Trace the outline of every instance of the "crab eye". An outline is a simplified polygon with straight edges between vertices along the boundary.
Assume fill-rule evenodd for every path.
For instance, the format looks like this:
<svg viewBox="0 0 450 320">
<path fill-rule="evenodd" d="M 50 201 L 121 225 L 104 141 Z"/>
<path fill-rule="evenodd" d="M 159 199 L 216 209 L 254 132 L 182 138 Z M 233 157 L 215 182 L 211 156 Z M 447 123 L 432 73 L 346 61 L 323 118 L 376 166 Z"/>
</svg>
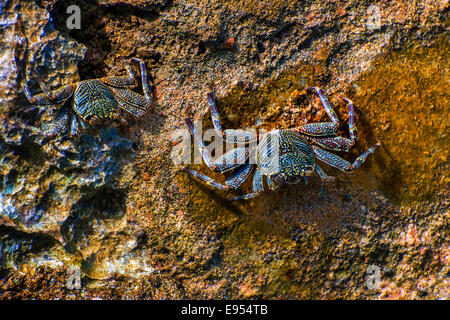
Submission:
<svg viewBox="0 0 450 320">
<path fill-rule="evenodd" d="M 305 170 L 305 174 L 306 174 L 308 175 L 313 173 L 314 171 L 314 167 L 309 165 L 307 166 L 306 166 Z"/>
</svg>

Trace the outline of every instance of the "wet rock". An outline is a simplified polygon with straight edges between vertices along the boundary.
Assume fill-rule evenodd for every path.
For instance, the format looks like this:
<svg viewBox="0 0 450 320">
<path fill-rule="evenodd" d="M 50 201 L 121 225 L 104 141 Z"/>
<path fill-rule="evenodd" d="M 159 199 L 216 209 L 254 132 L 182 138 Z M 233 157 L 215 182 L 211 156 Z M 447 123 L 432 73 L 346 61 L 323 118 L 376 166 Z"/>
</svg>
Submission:
<svg viewBox="0 0 450 320">
<path fill-rule="evenodd" d="M 55 68 L 48 49 L 39 49 L 47 40 L 32 41 L 31 50 L 17 50 L 21 64 L 29 53 L 31 62 L 52 89 L 77 79 L 76 70 L 84 80 L 121 72 L 120 61 L 125 57 L 143 57 L 155 86 L 154 112 L 126 130 L 107 128 L 85 132 L 77 139 L 43 140 L 17 128 L 2 128 L 0 222 L 9 229 L 1 241 L 5 268 L 20 269 L 21 264 L 29 267 L 24 274 L 9 272 L 1 288 L 5 292 L 18 292 L 13 279 L 34 285 L 31 254 L 29 234 L 52 240 L 35 253 L 41 260 L 44 252 L 52 252 L 62 262 L 66 256 L 81 270 L 83 291 L 63 291 L 67 273 L 58 263 L 39 270 L 44 279 L 56 276 L 53 288 L 31 286 L 32 291 L 20 292 L 19 297 L 52 297 L 79 298 L 285 298 L 410 298 L 427 299 L 448 297 L 448 240 L 445 235 L 448 217 L 448 184 L 445 121 L 437 116 L 449 102 L 442 84 L 449 70 L 444 58 L 449 43 L 445 23 L 448 19 L 447 1 L 406 4 L 402 1 L 375 1 L 371 10 L 366 2 L 320 1 L 189 1 L 98 1 L 98 6 L 87 0 L 67 1 L 43 1 L 37 9 L 48 22 L 49 11 L 55 28 L 51 32 L 62 45 L 55 52 L 59 65 Z M 172 132 L 185 128 L 183 117 L 202 113 L 207 105 L 206 93 L 213 82 L 224 127 L 288 128 L 310 121 L 329 121 L 318 101 L 303 89 L 314 84 L 324 88 L 341 120 L 340 133 L 348 135 L 347 107 L 336 98 L 342 93 L 355 101 L 359 144 L 346 158 L 354 159 L 378 138 L 384 146 L 352 175 L 339 174 L 332 168 L 324 168 L 328 173 L 339 176 L 334 184 L 323 184 L 314 177 L 299 185 L 284 187 L 247 202 L 228 202 L 224 194 L 193 181 L 172 162 Z M 0 95 L 18 118 L 36 124 L 54 113 L 24 112 L 18 107 L 27 104 L 17 87 L 19 67 L 0 69 L 8 84 L 0 89 Z M 2 31 L 8 38 L 16 37 L 21 46 L 41 30 L 40 23 L 22 23 L 24 31 L 19 31 L 13 9 L 8 9 L 13 18 Z M 80 5 L 82 16 L 80 31 L 66 29 L 67 5 Z M 376 287 L 368 286 L 368 266 L 379 267 L 381 279 Z M 10 48 L 2 41 L 1 59 L 14 67 L 13 54 L 4 54 Z M 203 117 L 205 127 L 212 127 L 209 115 Z M 224 182 L 222 175 L 211 173 L 213 178 Z M 28 71 L 32 89 L 39 91 Z M 236 194 L 250 190 L 245 184 Z M 372 19 L 378 9 L 380 22 Z M 209 175 L 204 165 L 196 168 Z M 420 122 L 421 129 L 410 129 Z"/>
<path fill-rule="evenodd" d="M 39 7 L 35 1 L 6 0 L 2 2 L 0 9 L 1 21 L 0 59 L 1 63 L 0 72 L 0 98 L 1 112 L 14 111 L 22 107 L 23 99 L 19 99 L 18 91 L 20 90 L 20 81 L 32 79 L 32 71 L 36 72 L 39 76 L 51 90 L 69 82 L 76 80 L 78 76 L 76 67 L 78 62 L 83 59 L 85 49 L 82 45 L 61 36 L 60 32 L 56 29 L 48 11 Z"/>
<path fill-rule="evenodd" d="M 101 128 L 80 132 L 79 136 L 71 139 L 64 135 L 54 138 L 48 139 L 13 125 L 3 119 L 0 134 L 0 164 L 2 176 L 0 182 L 0 221 L 25 235 L 39 232 L 58 243 L 57 251 L 52 241 L 45 250 L 45 255 L 64 256 L 69 252 L 75 257 L 79 254 L 86 257 L 81 250 L 70 250 L 70 239 L 65 249 L 60 245 L 66 244 L 63 237 L 68 237 L 65 229 L 73 215 L 81 211 L 88 215 L 94 211 L 93 204 L 109 195 L 101 192 L 105 188 L 120 195 L 118 199 L 110 198 L 112 206 L 117 203 L 121 208 L 121 218 L 125 217 L 122 190 L 127 188 L 127 179 L 119 179 L 125 166 L 132 161 L 136 153 L 136 147 L 133 142 L 120 136 L 116 128 Z M 55 89 L 64 84 L 78 80 L 77 64 L 83 57 L 86 50 L 83 46 L 68 38 L 63 37 L 55 28 L 49 13 L 31 1 L 8 1 L 2 4 L 2 17 L 4 23 L 1 52 L 4 58 L 11 58 L 2 65 L 5 89 L 1 90 L 2 96 L 2 115 L 36 126 L 51 122 L 59 106 L 36 111 L 24 98 L 18 82 L 24 79 L 32 79 L 32 69 L 46 83 L 50 90 Z M 24 251 L 30 245 L 13 242 L 15 236 L 11 235 L 11 241 L 4 237 L 1 242 L 8 258 L 3 267 L 7 268 L 29 262 L 26 255 L 20 254 L 22 260 L 17 261 L 15 252 L 12 248 L 17 247 Z M 101 219 L 87 220 L 88 228 L 103 228 L 102 232 L 113 232 L 116 227 L 110 223 L 103 224 L 113 214 L 105 211 Z M 95 243 L 90 250 L 94 253 L 99 246 Z M 86 198 L 90 199 L 90 203 L 86 203 Z M 127 223 L 122 218 L 122 224 Z"/>
<path fill-rule="evenodd" d="M 60 224 L 67 218 L 71 209 L 84 195 L 107 186 L 113 189 L 126 188 L 126 184 L 120 186 L 119 177 L 124 166 L 130 162 L 135 154 L 133 143 L 119 136 L 115 128 L 102 130 L 98 136 L 87 134 L 81 135 L 77 151 L 73 144 L 70 151 L 58 152 L 56 156 L 44 154 L 38 145 L 30 144 L 10 145 L 3 141 L 3 149 L 1 154 L 3 175 L 1 189 L 2 193 L 0 200 L 1 210 L 0 215 L 13 221 L 21 230 L 38 231 L 49 231 L 58 229 Z M 43 146 L 52 150 L 60 145 L 51 144 Z M 41 152 L 29 154 L 33 149 Z"/>
<path fill-rule="evenodd" d="M 67 255 L 61 245 L 51 236 L 40 233 L 27 233 L 18 231 L 13 228 L 2 225 L 0 228 L 0 268 L 4 270 L 12 269 L 18 272 L 28 272 L 35 269 L 38 266 L 47 266 L 52 268 L 56 268 L 73 263 L 73 259 Z"/>
</svg>

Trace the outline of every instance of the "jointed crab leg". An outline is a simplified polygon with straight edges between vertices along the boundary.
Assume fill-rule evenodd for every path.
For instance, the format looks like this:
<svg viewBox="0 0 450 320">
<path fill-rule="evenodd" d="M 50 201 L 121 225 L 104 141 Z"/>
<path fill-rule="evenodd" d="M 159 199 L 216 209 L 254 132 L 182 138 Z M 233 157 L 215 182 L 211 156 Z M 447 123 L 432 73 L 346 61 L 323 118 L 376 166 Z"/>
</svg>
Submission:
<svg viewBox="0 0 450 320">
<path fill-rule="evenodd" d="M 127 71 L 128 75 L 124 76 L 114 76 L 106 77 L 98 79 L 100 81 L 109 85 L 117 87 L 131 87 L 137 84 L 136 80 L 136 76 L 132 69 L 131 64 L 126 64 L 125 67 Z M 140 63 L 140 67 L 143 89 L 145 95 L 147 99 L 150 99 L 150 94 L 151 92 L 148 86 L 148 81 L 146 69 L 145 64 L 142 60 L 135 58 L 131 58 L 131 60 L 134 60 Z"/>
<path fill-rule="evenodd" d="M 45 136 L 45 133 L 40 129 L 36 127 L 28 125 L 16 120 L 7 119 L 8 122 L 12 125 L 16 127 L 18 127 L 25 130 L 28 130 L 36 134 L 40 135 Z"/>
<path fill-rule="evenodd" d="M 315 170 L 318 174 L 322 180 L 330 181 L 334 180 L 334 177 L 330 176 L 328 176 L 322 168 L 320 168 L 316 163 L 314 167 Z"/>
<path fill-rule="evenodd" d="M 27 85 L 25 82 L 22 82 L 23 91 L 27 98 L 32 104 L 46 106 L 55 105 L 63 102 L 72 96 L 77 86 L 73 84 L 64 86 L 60 88 L 53 91 L 44 90 L 45 86 L 39 81 L 40 86 L 44 91 L 44 93 L 38 94 L 33 96 L 31 95 Z"/>
<path fill-rule="evenodd" d="M 348 117 L 350 138 L 351 142 L 351 146 L 355 145 L 357 141 L 357 133 L 355 115 L 353 102 L 347 98 L 345 97 L 340 97 L 340 98 L 348 103 L 349 107 L 349 113 Z"/>
<path fill-rule="evenodd" d="M 248 163 L 240 166 L 231 174 L 231 176 L 226 180 L 225 184 L 222 184 L 205 175 L 202 174 L 188 168 L 183 168 L 184 171 L 189 173 L 197 179 L 204 182 L 208 185 L 215 188 L 222 190 L 236 189 L 247 179 L 251 172 L 254 166 Z"/>
<path fill-rule="evenodd" d="M 310 136 L 317 136 L 315 137 L 324 136 L 328 136 L 336 134 L 337 128 L 338 127 L 336 123 L 330 122 L 324 122 L 320 123 L 311 123 L 300 126 L 292 130 Z"/>
<path fill-rule="evenodd" d="M 34 70 L 32 72 L 33 76 L 36 80 L 42 91 L 47 95 L 50 100 L 55 100 L 56 98 L 56 97 L 53 92 L 50 91 L 46 85 Z"/>
<path fill-rule="evenodd" d="M 201 136 L 199 132 L 196 131 L 194 125 L 190 119 L 186 118 L 186 122 L 189 129 L 193 135 L 196 143 L 201 149 L 202 157 L 205 162 L 210 169 L 217 172 L 226 172 L 235 168 L 245 163 L 250 153 L 250 149 L 245 146 L 238 147 L 226 153 L 220 157 L 213 161 L 208 152 L 207 147 L 204 143 Z"/>
<path fill-rule="evenodd" d="M 207 96 L 209 104 L 209 108 L 211 112 L 212 121 L 215 129 L 218 134 L 227 142 L 242 144 L 250 143 L 251 142 L 256 141 L 256 134 L 250 131 L 230 129 L 223 130 L 220 123 L 220 117 L 215 102 L 212 92 L 208 92 Z"/>
<path fill-rule="evenodd" d="M 213 169 L 213 162 L 210 156 L 206 146 L 203 141 L 201 134 L 195 130 L 194 124 L 192 122 L 189 118 L 185 118 L 185 121 L 194 138 L 194 140 L 199 147 L 200 147 L 202 155 L 202 157 L 205 162 L 210 169 Z"/>
<path fill-rule="evenodd" d="M 151 103 L 151 90 L 148 84 L 148 78 L 146 69 L 145 64 L 142 60 L 135 58 L 131 59 L 139 62 L 140 66 L 141 76 L 142 85 L 145 98 L 138 94 L 125 88 L 130 87 L 136 84 L 135 74 L 132 70 L 130 65 L 125 65 L 129 76 L 115 76 L 107 77 L 99 79 L 99 81 L 112 86 L 111 89 L 117 96 L 126 103 L 132 104 L 135 107 L 145 110 L 148 108 Z M 133 110 L 124 109 L 138 116 L 141 116 L 137 110 Z"/>
<path fill-rule="evenodd" d="M 43 129 L 28 125 L 16 120 L 8 120 L 12 125 L 16 126 L 25 130 L 28 130 L 34 133 L 44 137 L 52 137 L 61 132 L 66 126 L 69 119 L 69 112 L 67 108 L 63 105 L 55 114 L 55 121 L 51 122 L 48 127 Z"/>
<path fill-rule="evenodd" d="M 321 89 L 317 87 L 309 87 L 305 90 L 314 90 L 319 97 L 324 108 L 327 114 L 330 118 L 332 122 L 328 122 L 314 123 L 306 124 L 294 129 L 295 131 L 311 136 L 317 136 L 315 137 L 334 135 L 337 131 L 337 129 L 339 124 L 339 120 L 336 114 L 332 108 L 330 103 L 326 97 Z"/>
<path fill-rule="evenodd" d="M 256 168 L 253 178 L 253 192 L 235 197 L 230 199 L 231 201 L 240 200 L 244 200 L 254 198 L 261 194 L 263 191 L 263 183 L 261 171 L 259 168 Z"/>
<path fill-rule="evenodd" d="M 115 88 L 111 87 L 110 90 L 115 93 L 120 107 L 130 113 L 138 117 L 142 116 L 145 112 L 149 105 L 149 101 L 145 98 L 138 94 L 133 91 L 123 88 Z"/>
<path fill-rule="evenodd" d="M 350 170 L 353 170 L 357 168 L 363 163 L 364 163 L 366 159 L 369 155 L 373 153 L 381 146 L 381 142 L 380 141 L 376 141 L 378 142 L 373 146 L 371 147 L 358 157 L 354 162 Z"/>
<path fill-rule="evenodd" d="M 69 120 L 69 109 L 64 105 L 62 105 L 55 114 L 55 120 L 48 124 L 48 128 L 44 129 L 44 134 L 49 137 L 55 136 L 64 130 Z"/>
<path fill-rule="evenodd" d="M 317 87 L 309 87 L 305 89 L 308 90 L 314 90 L 319 97 L 326 112 L 332 121 L 333 123 L 338 124 L 339 122 L 339 120 L 336 114 L 332 108 L 329 101 L 328 100 L 321 89 Z"/>
<path fill-rule="evenodd" d="M 357 132 L 355 122 L 354 106 L 352 102 L 348 99 L 344 97 L 340 97 L 349 104 L 349 127 L 350 139 L 343 137 L 322 137 L 330 134 L 330 132 L 334 130 L 333 135 L 337 129 L 335 122 L 327 123 L 319 123 L 307 124 L 296 129 L 297 132 L 301 132 L 306 134 L 310 136 L 310 140 L 315 143 L 326 149 L 336 151 L 349 151 L 351 147 L 355 145 L 357 141 Z"/>
<path fill-rule="evenodd" d="M 149 87 L 148 82 L 148 78 L 145 63 L 140 59 L 136 58 L 132 58 L 132 60 L 138 61 L 140 65 L 141 77 L 142 85 L 144 94 L 147 100 L 150 101 L 151 101 L 151 87 Z"/>
<path fill-rule="evenodd" d="M 313 138 L 315 137 L 310 138 L 311 141 L 320 146 L 326 149 L 334 151 L 343 151 L 348 152 L 350 149 L 352 145 L 351 141 L 347 138 L 338 136 L 339 137 L 319 138 Z"/>
<path fill-rule="evenodd" d="M 350 172 L 357 168 L 366 160 L 368 156 L 376 151 L 381 145 L 379 141 L 376 144 L 360 155 L 352 164 L 338 156 L 323 149 L 317 146 L 312 146 L 313 152 L 316 157 L 321 161 L 327 164 L 337 168 L 343 171 Z"/>
<path fill-rule="evenodd" d="M 315 143 L 327 149 L 335 151 L 344 151 L 348 152 L 357 142 L 357 131 L 355 123 L 356 123 L 354 111 L 354 105 L 350 99 L 343 97 L 339 97 L 348 103 L 349 107 L 349 112 L 348 110 L 349 116 L 348 122 L 350 137 L 350 139 L 343 137 L 337 136 L 339 137 L 320 138 L 316 138 L 312 137 L 311 140 Z"/>
<path fill-rule="evenodd" d="M 218 158 L 213 162 L 212 169 L 215 171 L 221 172 L 223 173 L 233 169 L 245 163 L 249 156 L 250 152 L 249 147 L 245 146 L 240 146 L 225 153 L 225 154 Z"/>
<path fill-rule="evenodd" d="M 76 117 L 73 113 L 70 117 L 70 129 L 69 133 L 71 137 L 77 135 L 78 129 L 78 122 Z"/>
<path fill-rule="evenodd" d="M 239 167 L 237 167 L 226 181 L 225 183 L 226 185 L 230 186 L 231 189 L 236 189 L 248 178 L 252 171 L 254 166 L 248 163 L 244 164 Z"/>
<path fill-rule="evenodd" d="M 229 189 L 229 186 L 217 182 L 211 178 L 196 171 L 190 169 L 186 167 L 184 167 L 183 170 L 184 171 L 190 174 L 196 178 L 197 179 L 204 182 L 208 185 L 210 186 L 224 191 Z"/>
</svg>

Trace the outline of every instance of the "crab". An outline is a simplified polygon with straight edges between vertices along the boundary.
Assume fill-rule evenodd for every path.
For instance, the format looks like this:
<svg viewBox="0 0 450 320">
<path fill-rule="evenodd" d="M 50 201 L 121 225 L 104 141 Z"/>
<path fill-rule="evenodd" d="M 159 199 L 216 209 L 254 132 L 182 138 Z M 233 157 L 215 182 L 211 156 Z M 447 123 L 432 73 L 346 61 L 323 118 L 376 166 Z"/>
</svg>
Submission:
<svg viewBox="0 0 450 320">
<path fill-rule="evenodd" d="M 14 124 L 38 134 L 47 137 L 52 137 L 62 132 L 70 122 L 70 136 L 77 135 L 79 123 L 83 129 L 87 127 L 86 123 L 93 125 L 103 120 L 116 120 L 120 119 L 120 110 L 124 110 L 129 113 L 140 118 L 151 105 L 151 90 L 148 84 L 147 74 L 145 65 L 143 61 L 136 58 L 130 59 L 139 62 L 142 80 L 143 96 L 131 90 L 137 83 L 129 62 L 126 66 L 128 75 L 124 76 L 113 76 L 95 79 L 85 80 L 76 83 L 63 86 L 53 91 L 49 91 L 44 83 L 35 75 L 43 93 L 32 96 L 25 81 L 22 83 L 23 91 L 30 103 L 39 107 L 47 107 L 60 104 L 63 104 L 54 115 L 55 120 L 51 122 L 43 128 L 38 128 L 15 121 Z M 69 108 L 65 102 L 72 98 Z M 69 112 L 71 108 L 74 112 Z"/>
<path fill-rule="evenodd" d="M 295 128 L 274 130 L 260 137 L 259 143 L 255 143 L 258 138 L 256 133 L 247 130 L 222 129 L 220 122 L 219 115 L 212 92 L 207 94 L 213 124 L 217 133 L 225 142 L 238 144 L 236 147 L 213 161 L 202 138 L 202 133 L 196 130 L 193 123 L 189 118 L 185 119 L 187 125 L 194 138 L 195 143 L 200 147 L 203 160 L 211 170 L 222 173 L 233 171 L 225 183 L 220 183 L 207 176 L 186 167 L 182 169 L 199 180 L 214 188 L 225 191 L 238 189 L 254 170 L 252 192 L 234 197 L 229 200 L 240 200 L 253 198 L 261 194 L 264 190 L 263 176 L 265 177 L 269 189 L 275 190 L 285 183 L 295 184 L 316 172 L 322 180 L 331 181 L 335 178 L 328 176 L 322 168 L 317 164 L 317 160 L 345 172 L 351 172 L 361 166 L 369 156 L 375 152 L 381 145 L 379 140 L 371 147 L 364 152 L 352 163 L 332 153 L 337 151 L 348 152 L 357 143 L 357 135 L 354 105 L 348 98 L 339 97 L 348 104 L 349 114 L 348 120 L 349 138 L 342 137 L 337 135 L 339 120 L 330 103 L 321 89 L 317 87 L 310 87 L 305 90 L 312 91 L 317 94 L 331 122 L 308 123 Z"/>
</svg>

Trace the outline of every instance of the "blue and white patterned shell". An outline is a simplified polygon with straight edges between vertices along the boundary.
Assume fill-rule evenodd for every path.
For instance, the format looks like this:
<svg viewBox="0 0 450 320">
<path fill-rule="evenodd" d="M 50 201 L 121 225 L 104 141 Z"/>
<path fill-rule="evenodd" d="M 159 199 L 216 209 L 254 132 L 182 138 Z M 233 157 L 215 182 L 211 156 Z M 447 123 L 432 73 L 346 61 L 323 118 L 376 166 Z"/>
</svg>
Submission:
<svg viewBox="0 0 450 320">
<path fill-rule="evenodd" d="M 262 174 L 269 177 L 277 175 L 281 175 L 284 181 L 295 180 L 302 176 L 308 175 L 313 172 L 315 162 L 313 152 L 310 146 L 302 135 L 292 130 L 274 130 L 263 137 L 256 150 L 256 161 L 258 166 L 261 170 Z"/>
</svg>

